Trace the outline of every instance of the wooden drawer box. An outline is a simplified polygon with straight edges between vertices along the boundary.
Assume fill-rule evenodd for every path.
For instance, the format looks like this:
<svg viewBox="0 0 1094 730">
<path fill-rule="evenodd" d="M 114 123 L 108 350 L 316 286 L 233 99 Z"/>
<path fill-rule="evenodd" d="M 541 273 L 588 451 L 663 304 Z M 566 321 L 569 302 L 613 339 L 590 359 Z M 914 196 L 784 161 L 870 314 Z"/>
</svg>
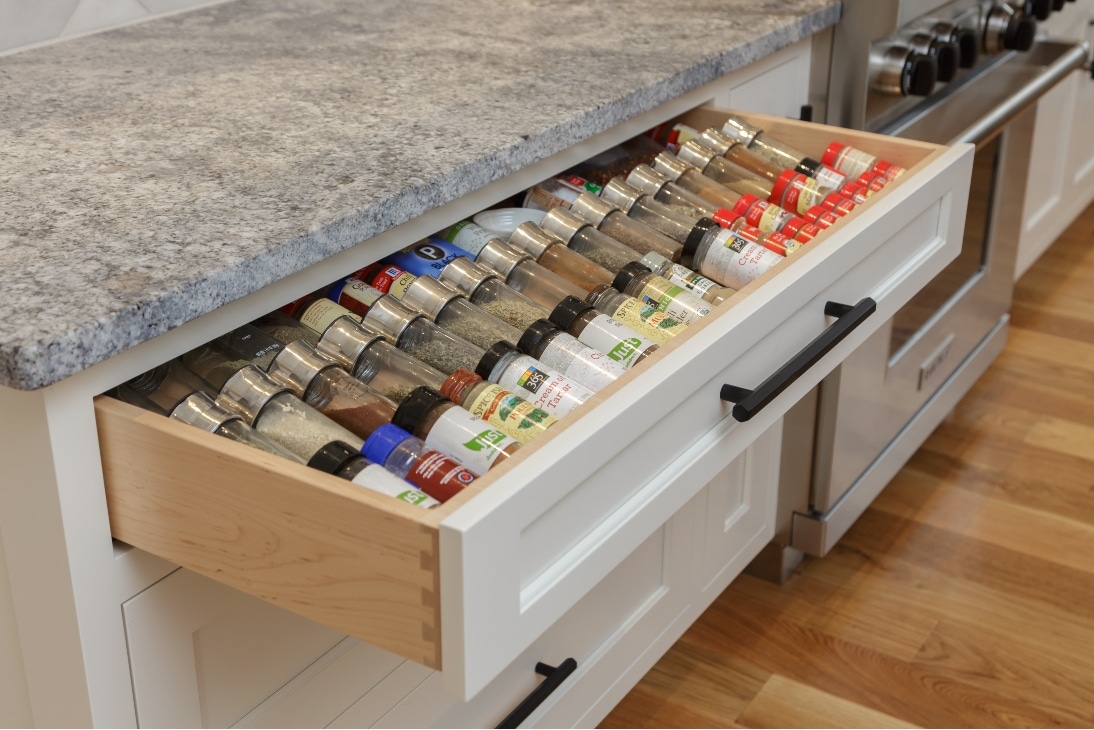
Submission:
<svg viewBox="0 0 1094 730">
<path fill-rule="evenodd" d="M 438 509 L 427 512 L 110 399 L 97 398 L 96 407 L 113 535 L 118 539 L 248 593 L 443 672 L 447 691 L 464 700 L 471 698 L 599 582 L 953 258 L 960 248 L 973 148 L 948 148 L 754 115 L 745 115 L 769 132 L 818 157 L 826 144 L 837 138 L 909 168 L 908 173 L 838 223 L 821 239 L 765 274 L 626 377 L 601 392 L 565 423 Z M 749 421 L 738 423 L 718 394 L 723 383 L 753 388 L 831 325 L 823 310 L 828 300 L 852 305 L 866 296 L 877 301 L 877 311 Z M 683 120 L 701 129 L 720 123 L 727 112 L 702 107 Z"/>
</svg>

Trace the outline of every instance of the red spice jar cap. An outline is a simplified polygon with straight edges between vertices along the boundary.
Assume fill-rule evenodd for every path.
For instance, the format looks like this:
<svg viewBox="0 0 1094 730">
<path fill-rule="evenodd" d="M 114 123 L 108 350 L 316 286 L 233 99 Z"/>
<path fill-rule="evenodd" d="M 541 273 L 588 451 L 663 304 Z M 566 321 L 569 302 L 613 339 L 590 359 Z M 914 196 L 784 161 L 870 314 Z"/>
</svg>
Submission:
<svg viewBox="0 0 1094 730">
<path fill-rule="evenodd" d="M 483 378 L 476 374 L 462 368 L 454 371 L 445 381 L 442 385 L 440 391 L 442 395 L 456 403 L 461 403 L 466 395 L 474 386 L 483 381 Z"/>
<path fill-rule="evenodd" d="M 796 177 L 800 176 L 804 178 L 804 176 L 792 169 L 787 169 L 782 172 L 774 183 L 772 188 L 772 192 L 769 198 L 769 202 L 776 204 L 780 204 L 783 198 L 787 188 Z"/>
<path fill-rule="evenodd" d="M 834 163 L 840 152 L 845 146 L 845 145 L 839 142 L 832 142 L 826 149 L 821 159 L 822 164 L 823 164 L 837 170 Z"/>
<path fill-rule="evenodd" d="M 751 206 L 756 202 L 760 200 L 757 196 L 750 194 L 744 194 L 733 208 L 733 213 L 740 217 L 744 217 Z"/>
</svg>

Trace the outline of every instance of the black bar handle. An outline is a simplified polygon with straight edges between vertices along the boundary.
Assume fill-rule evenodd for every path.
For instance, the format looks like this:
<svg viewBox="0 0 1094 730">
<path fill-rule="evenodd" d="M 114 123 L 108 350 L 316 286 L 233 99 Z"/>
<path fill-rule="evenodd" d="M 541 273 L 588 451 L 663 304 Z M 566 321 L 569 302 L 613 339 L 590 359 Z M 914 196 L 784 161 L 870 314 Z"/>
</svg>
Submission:
<svg viewBox="0 0 1094 730">
<path fill-rule="evenodd" d="M 830 301 L 825 304 L 824 315 L 837 318 L 835 322 L 753 391 L 728 384 L 723 385 L 720 392 L 721 399 L 735 404 L 732 410 L 733 417 L 740 422 L 748 421 L 794 382 L 865 320 L 876 311 L 877 305 L 873 298 L 866 297 L 853 306 Z"/>
<path fill-rule="evenodd" d="M 557 668 L 540 662 L 535 665 L 535 672 L 545 678 L 517 707 L 495 727 L 499 728 L 516 728 L 533 712 L 577 669 L 577 661 L 572 658 L 566 658 Z"/>
</svg>

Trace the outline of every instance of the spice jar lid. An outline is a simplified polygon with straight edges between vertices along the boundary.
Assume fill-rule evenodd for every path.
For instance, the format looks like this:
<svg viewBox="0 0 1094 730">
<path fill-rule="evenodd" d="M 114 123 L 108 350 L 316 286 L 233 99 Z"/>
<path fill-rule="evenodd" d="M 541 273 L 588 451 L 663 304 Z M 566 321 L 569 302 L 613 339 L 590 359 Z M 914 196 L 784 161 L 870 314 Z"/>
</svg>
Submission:
<svg viewBox="0 0 1094 730">
<path fill-rule="evenodd" d="M 702 242 L 711 230 L 719 228 L 718 224 L 709 218 L 701 218 L 693 227 L 689 233 L 683 245 L 683 256 L 693 256 L 698 247 Z"/>
<path fill-rule="evenodd" d="M 702 133 L 696 140 L 688 140 L 697 142 L 697 146 L 711 150 L 717 155 L 725 155 L 734 144 L 738 144 L 735 140 L 723 132 L 713 128 L 710 128 Z"/>
<path fill-rule="evenodd" d="M 677 158 L 682 162 L 700 169 L 705 169 L 716 155 L 714 151 L 698 143 L 694 140 L 690 140 L 681 146 L 677 152 Z"/>
<path fill-rule="evenodd" d="M 556 325 L 546 319 L 538 319 L 527 328 L 522 335 L 517 345 L 518 349 L 534 357 L 538 356 L 536 351 L 541 344 L 544 338 L 554 333 L 562 331 Z"/>
<path fill-rule="evenodd" d="M 333 360 L 350 372 L 355 372 L 360 356 L 376 341 L 384 339 L 382 335 L 370 332 L 352 319 L 342 317 L 330 325 L 324 332 L 316 347 L 318 353 Z"/>
<path fill-rule="evenodd" d="M 802 173 L 792 169 L 785 169 L 773 184 L 769 201 L 777 205 L 782 200 L 789 185 L 793 182 L 796 177 L 802 176 Z"/>
<path fill-rule="evenodd" d="M 625 292 L 628 286 L 637 278 L 650 273 L 650 269 L 644 265 L 639 261 L 632 261 L 622 267 L 616 275 L 611 286 L 621 292 Z"/>
<path fill-rule="evenodd" d="M 626 182 L 637 189 L 652 195 L 656 195 L 664 185 L 670 182 L 669 178 L 656 171 L 648 165 L 642 164 L 637 166 L 627 175 Z"/>
<path fill-rule="evenodd" d="M 413 433 L 418 423 L 436 406 L 440 403 L 445 403 L 449 402 L 448 398 L 432 388 L 423 385 L 417 387 L 408 394 L 399 405 L 392 418 L 391 423 L 403 429 L 409 433 Z"/>
<path fill-rule="evenodd" d="M 757 135 L 761 133 L 762 129 L 754 126 L 739 117 L 731 115 L 723 125 L 722 132 L 733 140 L 746 146 L 750 145 Z"/>
<path fill-rule="evenodd" d="M 482 377 L 468 370 L 461 368 L 454 371 L 443 383 L 440 390 L 441 394 L 452 401 L 458 404 L 462 403 L 467 392 L 477 384 L 484 381 Z"/>
<path fill-rule="evenodd" d="M 686 172 L 696 167 L 684 162 L 668 151 L 659 153 L 652 163 L 652 169 L 657 172 L 672 180 L 676 180 Z"/>
<path fill-rule="evenodd" d="M 125 383 L 127 385 L 143 395 L 147 395 L 155 392 L 167 377 L 171 363 L 164 363 L 133 378 Z"/>
<path fill-rule="evenodd" d="M 518 349 L 515 345 L 503 340 L 497 342 L 484 353 L 476 368 L 476 374 L 485 380 L 489 380 L 494 369 L 502 358 L 506 355 Z"/>
<path fill-rule="evenodd" d="M 568 330 L 574 321 L 580 316 L 591 309 L 596 309 L 592 305 L 572 295 L 568 295 L 556 306 L 549 316 L 550 321 L 563 330 Z"/>
<path fill-rule="evenodd" d="M 402 304 L 409 308 L 425 315 L 432 320 L 436 320 L 437 317 L 452 300 L 461 296 L 458 292 L 443 284 L 436 279 L 429 276 L 421 276 L 408 286 L 401 299 Z"/>
<path fill-rule="evenodd" d="M 273 380 L 254 365 L 247 365 L 229 378 L 222 388 L 215 402 L 218 407 L 240 415 L 251 426 L 267 403 L 274 397 L 283 393 L 291 393 L 290 389 Z"/>
<path fill-rule="evenodd" d="M 457 257 L 440 271 L 439 279 L 442 283 L 466 297 L 470 298 L 482 283 L 491 278 L 499 278 L 497 274 L 487 269 L 466 257 Z"/>
<path fill-rule="evenodd" d="M 643 195 L 642 191 L 635 188 L 618 176 L 610 180 L 600 193 L 602 199 L 628 213 L 639 198 Z"/>
<path fill-rule="evenodd" d="M 363 327 L 371 332 L 381 335 L 390 342 L 397 345 L 399 339 L 408 326 L 416 319 L 423 317 L 421 313 L 413 311 L 404 306 L 390 295 L 386 295 L 377 300 L 362 321 Z"/>
<path fill-rule="evenodd" d="M 816 177 L 816 176 L 824 166 L 821 162 L 813 158 L 805 157 L 799 161 L 795 169 L 800 172 L 812 178 Z"/>
<path fill-rule="evenodd" d="M 289 388 L 299 397 L 303 395 L 315 377 L 323 371 L 333 367 L 338 367 L 338 363 L 321 356 L 312 346 L 301 339 L 285 346 L 268 366 L 267 373 L 272 379 Z"/>
<path fill-rule="evenodd" d="M 209 432 L 214 433 L 226 423 L 233 420 L 242 420 L 241 416 L 224 410 L 218 407 L 208 395 L 196 391 L 184 399 L 171 411 L 170 417 Z"/>
<path fill-rule="evenodd" d="M 834 165 L 845 145 L 837 141 L 834 141 L 828 145 L 821 157 L 821 163 L 834 169 L 839 169 Z"/>
<path fill-rule="evenodd" d="M 392 452 L 402 443 L 413 436 L 401 428 L 392 424 L 383 424 L 374 431 L 365 442 L 361 450 L 366 459 L 382 466 L 385 465 Z"/>
<path fill-rule="evenodd" d="M 485 245 L 476 258 L 477 263 L 503 277 L 508 277 L 514 268 L 521 262 L 532 258 L 529 254 L 498 239 L 494 239 Z"/>
<path fill-rule="evenodd" d="M 661 254 L 655 251 L 649 251 L 638 261 L 651 271 L 660 275 L 665 271 L 668 271 L 671 266 L 671 261 Z"/>
<path fill-rule="evenodd" d="M 570 211 L 591 225 L 599 227 L 606 217 L 619 208 L 589 192 L 582 192 L 571 205 Z"/>
<path fill-rule="evenodd" d="M 591 225 L 581 217 L 566 209 L 557 207 L 548 212 L 544 217 L 540 225 L 543 230 L 558 237 L 567 244 L 581 229 Z"/>
<path fill-rule="evenodd" d="M 595 307 L 601 299 L 611 292 L 618 293 L 610 286 L 605 284 L 601 284 L 590 290 L 585 299 L 585 301 Z"/>
<path fill-rule="evenodd" d="M 526 222 L 518 226 L 510 236 L 509 243 L 537 259 L 551 246 L 555 245 L 560 242 L 556 237 L 552 236 L 534 224 Z"/>
<path fill-rule="evenodd" d="M 333 441 L 321 447 L 307 462 L 307 466 L 331 474 L 337 474 L 353 461 L 363 458 L 359 450 L 342 441 Z"/>
</svg>

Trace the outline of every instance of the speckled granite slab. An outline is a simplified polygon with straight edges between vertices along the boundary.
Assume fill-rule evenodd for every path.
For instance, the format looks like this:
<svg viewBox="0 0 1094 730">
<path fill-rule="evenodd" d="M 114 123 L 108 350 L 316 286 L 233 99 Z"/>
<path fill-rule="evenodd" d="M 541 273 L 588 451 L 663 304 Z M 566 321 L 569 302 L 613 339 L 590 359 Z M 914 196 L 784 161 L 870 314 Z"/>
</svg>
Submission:
<svg viewBox="0 0 1094 730">
<path fill-rule="evenodd" d="M 619 123 L 837 22 L 840 5 L 833 0 L 666 0 L 618 3 L 551 0 L 372 1 L 330 0 L 240 0 L 0 59 L 0 384 L 28 390 L 48 385 Z"/>
</svg>

